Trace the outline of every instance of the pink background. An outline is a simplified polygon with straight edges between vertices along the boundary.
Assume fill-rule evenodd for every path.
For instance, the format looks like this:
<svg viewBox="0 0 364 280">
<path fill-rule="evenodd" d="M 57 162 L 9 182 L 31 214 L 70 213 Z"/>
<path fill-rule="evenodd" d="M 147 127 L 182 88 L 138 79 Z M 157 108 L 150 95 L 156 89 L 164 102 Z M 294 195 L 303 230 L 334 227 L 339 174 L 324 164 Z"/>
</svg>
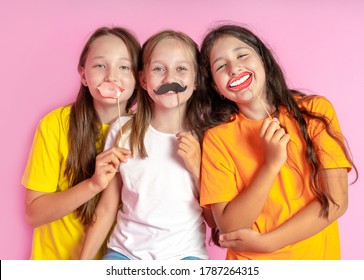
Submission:
<svg viewBox="0 0 364 280">
<path fill-rule="evenodd" d="M 24 189 L 20 183 L 37 123 L 42 116 L 51 110 L 74 100 L 79 86 L 79 77 L 76 69 L 79 55 L 85 42 L 92 31 L 102 25 L 121 25 L 134 31 L 141 42 L 154 33 L 166 27 L 186 32 L 199 43 L 206 29 L 215 21 L 230 20 L 244 24 L 261 36 L 273 49 L 286 73 L 289 84 L 295 88 L 327 96 L 335 106 L 343 131 L 348 140 L 359 171 L 363 171 L 364 159 L 362 132 L 364 127 L 362 122 L 364 85 L 364 38 L 363 34 L 364 20 L 364 2 L 359 0 L 346 0 L 296 1 L 282 0 L 268 1 L 218 0 L 198 1 L 194 0 L 164 1 L 160 0 L 148 1 L 135 0 L 131 1 L 112 0 L 40 1 L 0 0 L 1 65 L 0 69 L 1 85 L 1 96 L 0 119 L 3 130 L 0 140 L 1 153 L 0 168 L 0 216 L 1 220 L 0 241 L 0 259 L 27 259 L 30 251 L 32 230 L 24 221 Z M 364 192 L 361 178 L 349 191 L 350 202 L 349 209 L 340 220 L 343 259 L 364 259 L 364 227 L 363 202 Z M 208 248 L 212 259 L 223 259 L 223 252 L 215 247 Z"/>
</svg>

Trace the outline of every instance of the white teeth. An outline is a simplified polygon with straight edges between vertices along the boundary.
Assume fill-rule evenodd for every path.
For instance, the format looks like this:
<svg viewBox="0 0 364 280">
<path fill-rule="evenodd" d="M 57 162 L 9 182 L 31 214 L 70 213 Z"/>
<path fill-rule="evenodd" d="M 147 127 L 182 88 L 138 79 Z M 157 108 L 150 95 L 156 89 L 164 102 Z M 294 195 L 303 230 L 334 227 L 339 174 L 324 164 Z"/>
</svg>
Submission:
<svg viewBox="0 0 364 280">
<path fill-rule="evenodd" d="M 230 87 L 234 87 L 239 85 L 247 80 L 251 75 L 252 74 L 249 74 L 242 77 L 242 78 L 234 82 L 229 85 Z"/>
</svg>

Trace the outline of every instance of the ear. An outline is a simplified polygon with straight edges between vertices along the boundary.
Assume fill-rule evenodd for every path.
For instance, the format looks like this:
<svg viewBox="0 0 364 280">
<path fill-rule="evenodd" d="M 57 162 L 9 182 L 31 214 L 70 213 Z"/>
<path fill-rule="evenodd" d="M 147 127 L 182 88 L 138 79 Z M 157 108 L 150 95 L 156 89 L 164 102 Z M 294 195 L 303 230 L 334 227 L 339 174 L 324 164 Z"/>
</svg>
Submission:
<svg viewBox="0 0 364 280">
<path fill-rule="evenodd" d="M 144 72 L 143 71 L 139 71 L 139 75 L 140 85 L 141 85 L 143 89 L 147 91 L 147 84 L 145 78 Z"/>
<path fill-rule="evenodd" d="M 86 87 L 87 87 L 87 81 L 85 75 L 85 71 L 84 67 L 81 67 L 80 72 L 81 83 Z"/>
</svg>

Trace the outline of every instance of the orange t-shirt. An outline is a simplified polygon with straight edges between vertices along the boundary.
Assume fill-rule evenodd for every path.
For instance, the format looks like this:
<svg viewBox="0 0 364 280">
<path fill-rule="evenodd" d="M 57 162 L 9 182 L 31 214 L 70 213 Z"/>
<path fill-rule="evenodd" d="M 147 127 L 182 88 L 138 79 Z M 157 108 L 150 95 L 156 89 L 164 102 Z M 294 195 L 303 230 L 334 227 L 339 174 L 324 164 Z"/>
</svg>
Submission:
<svg viewBox="0 0 364 280">
<path fill-rule="evenodd" d="M 263 164 L 264 154 L 259 137 L 259 133 L 263 120 L 251 120 L 239 113 L 234 121 L 217 126 L 208 130 L 205 135 L 203 145 L 201 179 L 201 206 L 208 207 L 212 204 L 230 201 L 246 188 L 252 181 L 259 168 Z M 262 210 L 251 229 L 262 233 L 269 232 L 280 226 L 308 204 L 315 198 L 309 187 L 309 168 L 305 158 L 306 145 L 301 135 L 300 128 L 294 119 L 287 112 L 284 107 L 280 108 L 279 122 L 282 126 L 286 128 L 291 140 L 288 145 L 288 159 L 282 167 L 275 180 Z M 275 252 L 269 253 L 235 252 L 237 251 L 227 250 L 227 259 L 340 259 L 340 247 L 338 225 L 337 220 L 318 233 L 309 238 L 282 248 Z M 308 132 L 311 138 L 316 144 L 318 156 L 323 164 L 323 168 L 346 168 L 350 170 L 351 166 L 340 146 L 329 136 L 321 123 L 311 118 L 308 122 Z M 297 100 L 299 105 L 312 112 L 324 115 L 328 118 L 331 128 L 341 135 L 340 129 L 335 112 L 330 102 L 325 97 L 309 97 Z"/>
</svg>

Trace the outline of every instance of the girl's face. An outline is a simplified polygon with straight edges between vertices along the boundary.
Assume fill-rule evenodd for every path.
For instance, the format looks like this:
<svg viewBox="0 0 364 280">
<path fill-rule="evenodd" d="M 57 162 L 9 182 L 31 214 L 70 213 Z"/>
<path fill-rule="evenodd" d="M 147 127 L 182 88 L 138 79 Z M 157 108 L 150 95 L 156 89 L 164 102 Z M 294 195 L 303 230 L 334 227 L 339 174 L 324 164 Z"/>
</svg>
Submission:
<svg viewBox="0 0 364 280">
<path fill-rule="evenodd" d="M 253 48 L 242 41 L 232 36 L 226 35 L 216 40 L 211 50 L 210 59 L 211 70 L 215 88 L 223 96 L 237 104 L 239 108 L 253 102 L 258 102 L 255 94 L 264 99 L 266 96 L 265 84 L 266 80 L 265 72 L 263 63 L 260 57 Z"/>
<path fill-rule="evenodd" d="M 124 89 L 119 98 L 119 102 L 126 102 L 131 96 L 135 88 L 136 82 L 132 70 L 132 60 L 125 44 L 121 39 L 113 35 L 105 35 L 96 39 L 91 46 L 83 68 L 81 68 L 81 79 L 83 84 L 88 87 L 90 92 L 94 99 L 95 108 L 99 104 L 103 106 L 110 104 L 115 105 L 115 99 L 102 97 L 97 87 L 101 85 L 104 82 L 113 82 L 119 84 Z"/>
<path fill-rule="evenodd" d="M 167 38 L 159 42 L 153 50 L 149 63 L 144 66 L 144 70 L 141 74 L 141 83 L 143 87 L 148 93 L 150 97 L 154 102 L 155 108 L 162 107 L 160 108 L 169 109 L 178 108 L 178 104 L 177 93 L 179 98 L 180 106 L 185 109 L 187 100 L 191 97 L 195 87 L 196 72 L 194 64 L 194 55 L 190 49 L 180 41 L 172 38 Z M 169 84 L 172 83 L 177 83 L 184 87 L 188 86 L 185 91 L 178 93 L 171 91 L 161 95 L 154 93 L 164 84 Z"/>
</svg>

